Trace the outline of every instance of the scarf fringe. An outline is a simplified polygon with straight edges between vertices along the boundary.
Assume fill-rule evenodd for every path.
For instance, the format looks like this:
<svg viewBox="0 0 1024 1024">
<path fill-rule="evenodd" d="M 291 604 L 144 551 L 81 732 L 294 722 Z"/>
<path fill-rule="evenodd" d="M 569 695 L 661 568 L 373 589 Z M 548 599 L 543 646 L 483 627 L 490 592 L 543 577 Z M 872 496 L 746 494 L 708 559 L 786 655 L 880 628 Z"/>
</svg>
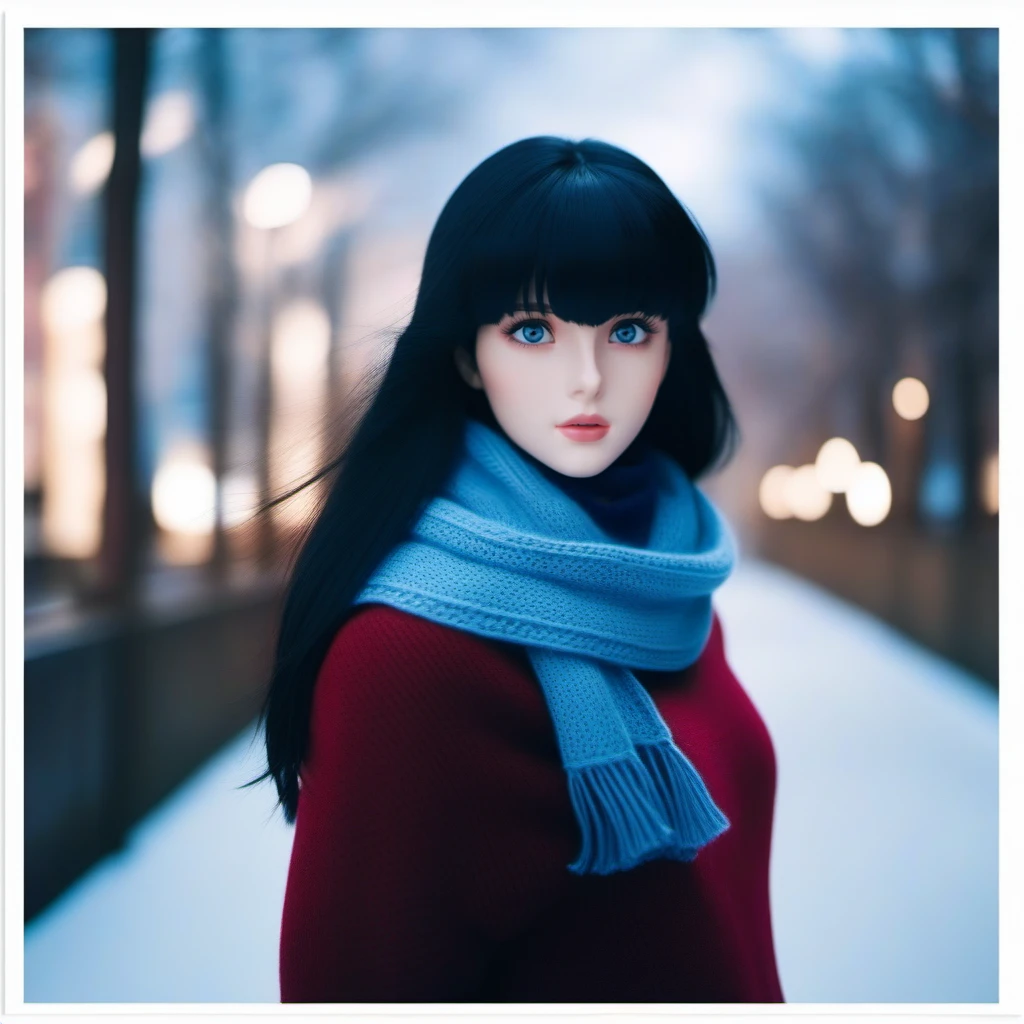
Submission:
<svg viewBox="0 0 1024 1024">
<path fill-rule="evenodd" d="M 669 739 L 652 744 L 637 744 L 637 751 L 646 768 L 655 782 L 655 791 L 664 797 L 663 809 L 673 829 L 677 844 L 676 856 L 684 860 L 693 860 L 698 850 L 730 828 L 730 823 L 714 802 L 703 780 L 692 763 Z"/>
<path fill-rule="evenodd" d="M 576 874 L 607 874 L 628 869 L 660 856 L 692 862 L 698 851 L 730 827 L 730 823 L 714 802 L 695 767 L 670 740 L 636 746 L 637 753 L 591 765 L 567 768 L 570 795 L 583 837 L 579 858 L 567 867 Z"/>
<path fill-rule="evenodd" d="M 675 835 L 657 808 L 661 802 L 653 791 L 650 775 L 636 754 L 631 754 L 596 764 L 567 768 L 569 792 L 582 833 L 582 846 L 579 858 L 567 867 L 576 874 L 605 874 L 628 869 L 674 849 Z"/>
</svg>

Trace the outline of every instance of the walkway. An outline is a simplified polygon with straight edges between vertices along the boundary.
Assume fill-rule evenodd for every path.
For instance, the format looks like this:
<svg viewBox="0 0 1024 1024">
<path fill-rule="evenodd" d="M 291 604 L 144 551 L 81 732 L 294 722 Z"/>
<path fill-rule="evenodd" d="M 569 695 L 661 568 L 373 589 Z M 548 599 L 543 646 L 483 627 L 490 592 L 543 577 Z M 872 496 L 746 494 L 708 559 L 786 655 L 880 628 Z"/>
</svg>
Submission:
<svg viewBox="0 0 1024 1024">
<path fill-rule="evenodd" d="M 869 616 L 776 567 L 745 561 L 716 597 L 730 662 L 765 719 L 776 745 L 779 779 L 771 880 L 776 945 L 784 992 L 789 1002 L 989 1002 L 997 1000 L 997 700 L 990 690 L 964 672 L 923 650 Z M 27 1002 L 277 1002 L 277 938 L 292 832 L 273 809 L 269 786 L 234 789 L 260 771 L 259 753 L 247 731 L 137 826 L 125 851 L 102 862 L 32 924 L 25 938 Z"/>
</svg>

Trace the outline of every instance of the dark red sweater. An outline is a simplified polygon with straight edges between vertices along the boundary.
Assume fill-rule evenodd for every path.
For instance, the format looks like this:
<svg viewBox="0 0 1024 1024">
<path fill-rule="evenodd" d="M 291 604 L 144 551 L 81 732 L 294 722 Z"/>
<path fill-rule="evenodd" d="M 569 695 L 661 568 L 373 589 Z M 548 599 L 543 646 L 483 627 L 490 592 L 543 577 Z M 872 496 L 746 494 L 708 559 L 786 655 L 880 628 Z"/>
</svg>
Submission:
<svg viewBox="0 0 1024 1024">
<path fill-rule="evenodd" d="M 638 672 L 680 748 L 691 758 L 732 827 L 688 863 L 660 860 L 608 876 L 576 876 L 566 867 L 579 853 L 580 839 L 551 720 L 541 691 L 522 649 L 448 628 L 389 607 L 374 605 L 359 607 L 336 636 L 318 675 L 283 914 L 280 954 L 282 1002 L 782 1002 L 774 952 L 767 885 L 777 765 L 767 727 L 726 663 L 718 617 L 699 662 L 679 673 Z"/>
</svg>

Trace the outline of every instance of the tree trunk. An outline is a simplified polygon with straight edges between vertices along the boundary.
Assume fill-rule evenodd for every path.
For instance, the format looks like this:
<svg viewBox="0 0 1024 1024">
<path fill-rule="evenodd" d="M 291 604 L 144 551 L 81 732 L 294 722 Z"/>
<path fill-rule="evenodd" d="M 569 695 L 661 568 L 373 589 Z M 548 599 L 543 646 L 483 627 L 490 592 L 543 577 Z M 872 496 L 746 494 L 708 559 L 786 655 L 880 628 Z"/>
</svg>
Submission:
<svg viewBox="0 0 1024 1024">
<path fill-rule="evenodd" d="M 227 439 L 230 420 L 230 384 L 232 340 L 237 304 L 237 283 L 235 273 L 235 225 L 231 202 L 232 180 L 230 165 L 229 120 L 227 112 L 226 29 L 202 29 L 200 69 L 205 105 L 205 127 L 203 143 L 209 177 L 207 230 L 205 242 L 208 262 L 209 302 L 209 325 L 207 337 L 208 409 L 208 433 L 211 447 L 212 469 L 217 485 L 213 548 L 209 567 L 213 578 L 223 579 L 227 570 L 229 555 L 225 532 L 223 483 L 227 470 Z"/>
<path fill-rule="evenodd" d="M 106 483 L 100 562 L 99 597 L 132 607 L 142 567 L 151 515 L 147 496 L 142 491 L 136 456 L 138 429 L 135 320 L 137 295 L 137 229 L 141 166 L 139 147 L 144 101 L 146 96 L 152 29 L 118 29 L 113 32 L 113 124 L 116 152 L 104 195 L 104 259 L 107 285 L 105 375 L 107 394 L 107 426 L 105 442 Z"/>
<path fill-rule="evenodd" d="M 129 823 L 135 783 L 132 773 L 138 739 L 141 626 L 141 584 L 152 520 L 149 499 L 142 486 L 137 460 L 138 404 L 136 377 L 137 228 L 141 170 L 139 144 L 149 71 L 153 29 L 119 29 L 113 31 L 113 123 L 116 151 L 105 193 L 105 265 L 107 288 L 105 373 L 108 413 L 105 443 L 106 483 L 100 563 L 100 594 L 118 610 L 123 628 L 112 652 L 114 682 L 107 711 L 111 741 L 105 771 L 110 799 L 102 826 L 111 849 L 121 843 Z"/>
</svg>

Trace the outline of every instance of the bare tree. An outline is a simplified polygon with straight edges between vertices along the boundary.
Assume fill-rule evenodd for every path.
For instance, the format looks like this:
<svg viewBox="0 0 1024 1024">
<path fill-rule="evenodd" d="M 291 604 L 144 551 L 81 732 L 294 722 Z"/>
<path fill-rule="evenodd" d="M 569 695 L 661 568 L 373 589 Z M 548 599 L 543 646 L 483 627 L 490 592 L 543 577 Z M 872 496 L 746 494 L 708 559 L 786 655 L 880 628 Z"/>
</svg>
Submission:
<svg viewBox="0 0 1024 1024">
<path fill-rule="evenodd" d="M 980 404 L 985 383 L 997 374 L 996 298 L 998 235 L 997 69 L 995 29 L 891 29 L 882 36 L 891 45 L 889 60 L 852 60 L 823 88 L 788 57 L 788 65 L 804 93 L 820 90 L 810 114 L 776 120 L 769 130 L 781 132 L 805 179 L 804 193 L 769 185 L 762 196 L 792 259 L 828 302 L 843 351 L 835 366 L 835 389 L 852 386 L 858 395 L 864 446 L 876 458 L 884 446 L 883 416 L 889 388 L 911 329 L 919 326 L 930 362 L 936 409 L 931 429 L 947 432 L 962 472 L 961 529 L 971 529 L 979 514 L 978 483 L 982 452 Z"/>
</svg>

